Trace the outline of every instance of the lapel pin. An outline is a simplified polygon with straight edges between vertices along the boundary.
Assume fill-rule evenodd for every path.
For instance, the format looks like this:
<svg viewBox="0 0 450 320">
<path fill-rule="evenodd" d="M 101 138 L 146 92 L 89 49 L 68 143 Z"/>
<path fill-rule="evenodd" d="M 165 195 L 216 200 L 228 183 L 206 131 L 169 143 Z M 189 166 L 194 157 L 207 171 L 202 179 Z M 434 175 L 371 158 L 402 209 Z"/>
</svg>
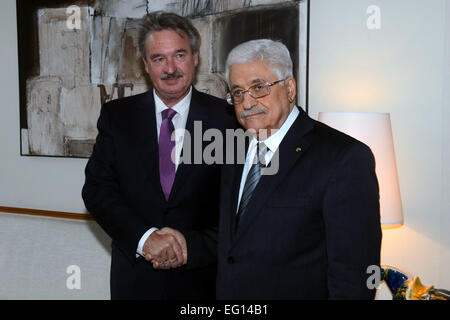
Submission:
<svg viewBox="0 0 450 320">
<path fill-rule="evenodd" d="M 297 153 L 302 151 L 302 148 L 300 147 L 299 146 L 296 150 Z"/>
</svg>

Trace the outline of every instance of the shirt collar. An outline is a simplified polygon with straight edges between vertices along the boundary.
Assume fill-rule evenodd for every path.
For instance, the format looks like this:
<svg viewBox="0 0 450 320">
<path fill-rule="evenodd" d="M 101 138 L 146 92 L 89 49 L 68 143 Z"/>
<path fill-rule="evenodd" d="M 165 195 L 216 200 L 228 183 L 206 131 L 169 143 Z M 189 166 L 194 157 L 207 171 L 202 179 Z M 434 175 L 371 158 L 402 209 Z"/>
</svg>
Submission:
<svg viewBox="0 0 450 320">
<path fill-rule="evenodd" d="M 172 107 L 172 109 L 176 111 L 179 115 L 183 116 L 184 114 L 188 112 L 192 96 L 192 85 L 189 92 L 182 100 Z M 156 93 L 156 89 L 153 89 L 155 104 L 155 108 L 156 114 L 160 114 L 165 110 L 169 108 L 165 105 L 165 104 L 159 97 Z"/>
<path fill-rule="evenodd" d="M 269 150 L 274 153 L 279 147 L 279 146 L 292 125 L 300 114 L 300 110 L 299 112 L 297 105 L 296 107 L 295 105 L 293 109 L 286 120 L 278 131 L 263 141 Z M 254 137 L 251 143 L 256 145 L 256 137 Z"/>
</svg>

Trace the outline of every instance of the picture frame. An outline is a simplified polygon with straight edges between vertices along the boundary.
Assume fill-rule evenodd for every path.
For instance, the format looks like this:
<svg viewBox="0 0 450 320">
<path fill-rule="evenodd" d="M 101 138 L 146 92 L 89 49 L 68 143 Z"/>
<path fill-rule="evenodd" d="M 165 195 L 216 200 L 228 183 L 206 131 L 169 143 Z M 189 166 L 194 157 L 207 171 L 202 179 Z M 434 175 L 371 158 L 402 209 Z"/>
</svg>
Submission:
<svg viewBox="0 0 450 320">
<path fill-rule="evenodd" d="M 298 86 L 298 105 L 308 112 L 309 0 L 221 0 L 215 1 L 189 0 L 79 0 L 75 1 L 61 0 L 17 0 L 17 10 L 19 57 L 21 156 L 76 158 L 88 158 L 92 152 L 97 132 L 96 124 L 102 104 L 111 100 L 144 92 L 152 88 L 145 72 L 138 46 L 138 29 L 140 20 L 147 12 L 165 10 L 189 17 L 202 36 L 202 46 L 200 52 L 200 61 L 195 86 L 199 90 L 222 98 L 226 96 L 227 86 L 223 76 L 226 57 L 233 47 L 242 42 L 259 38 L 269 38 L 281 41 L 287 45 L 293 58 Z"/>
</svg>

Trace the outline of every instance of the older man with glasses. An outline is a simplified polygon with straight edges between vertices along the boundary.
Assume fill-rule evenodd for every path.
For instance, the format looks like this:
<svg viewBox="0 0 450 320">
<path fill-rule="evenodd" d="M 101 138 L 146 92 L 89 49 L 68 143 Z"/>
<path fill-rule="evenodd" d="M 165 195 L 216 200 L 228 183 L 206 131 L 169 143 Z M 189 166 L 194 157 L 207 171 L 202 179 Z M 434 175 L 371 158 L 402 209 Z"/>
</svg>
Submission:
<svg viewBox="0 0 450 320">
<path fill-rule="evenodd" d="M 367 287 L 367 267 L 379 264 L 381 239 L 378 186 L 373 155 L 367 145 L 310 118 L 302 109 L 296 106 L 296 81 L 293 76 L 292 63 L 288 49 L 282 43 L 269 40 L 255 40 L 239 45 L 229 55 L 226 67 L 226 76 L 230 90 L 227 101 L 234 106 L 237 119 L 244 128 L 253 131 L 254 135 L 247 148 L 245 163 L 226 165 L 222 171 L 217 290 L 217 298 L 222 299 L 373 299 L 375 291 Z M 269 175 L 265 173 L 276 155 L 279 162 L 278 171 Z"/>
</svg>

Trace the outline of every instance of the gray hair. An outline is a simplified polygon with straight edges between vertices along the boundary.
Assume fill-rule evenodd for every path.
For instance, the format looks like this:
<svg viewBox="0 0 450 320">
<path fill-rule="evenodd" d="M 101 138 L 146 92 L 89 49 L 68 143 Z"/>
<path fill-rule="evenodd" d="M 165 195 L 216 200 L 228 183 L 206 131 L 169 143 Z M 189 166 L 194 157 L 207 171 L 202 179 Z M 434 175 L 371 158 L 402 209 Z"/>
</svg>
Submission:
<svg viewBox="0 0 450 320">
<path fill-rule="evenodd" d="M 197 29 L 193 25 L 188 18 L 183 17 L 176 14 L 162 11 L 156 11 L 146 15 L 141 22 L 139 30 L 139 48 L 142 56 L 145 57 L 145 51 L 147 39 L 150 34 L 155 31 L 172 30 L 184 37 L 184 33 L 188 36 L 192 53 L 199 52 L 201 44 L 201 37 Z"/>
<path fill-rule="evenodd" d="M 225 74 L 226 80 L 229 84 L 229 74 L 231 66 L 235 64 L 240 64 L 258 61 L 264 61 L 268 63 L 273 73 L 281 80 L 289 77 L 293 77 L 293 63 L 288 49 L 282 42 L 265 39 L 261 39 L 259 40 L 254 40 L 246 42 L 237 46 L 229 53 L 226 64 L 226 69 Z"/>
</svg>

